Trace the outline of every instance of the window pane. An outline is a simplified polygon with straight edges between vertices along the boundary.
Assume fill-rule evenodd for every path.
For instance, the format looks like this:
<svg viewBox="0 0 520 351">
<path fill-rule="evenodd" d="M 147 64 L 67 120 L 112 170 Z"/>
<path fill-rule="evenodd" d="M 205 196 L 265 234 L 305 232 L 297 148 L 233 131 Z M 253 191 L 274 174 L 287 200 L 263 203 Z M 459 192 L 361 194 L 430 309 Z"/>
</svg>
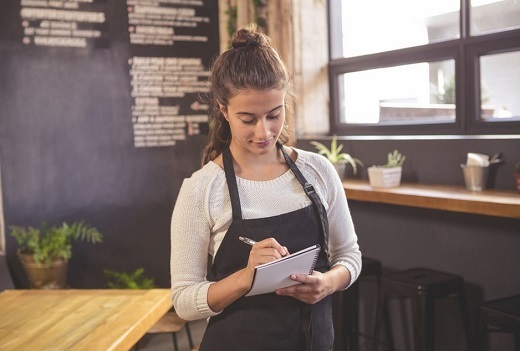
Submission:
<svg viewBox="0 0 520 351">
<path fill-rule="evenodd" d="M 343 57 L 350 57 L 421 45 L 441 41 L 459 38 L 459 0 L 438 0 L 434 1 L 420 0 L 344 0 L 342 4 L 342 19 Z"/>
<path fill-rule="evenodd" d="M 520 2 L 517 0 L 471 0 L 471 34 L 476 35 L 485 34 L 502 30 L 508 30 L 520 28 Z"/>
<path fill-rule="evenodd" d="M 520 50 L 512 52 L 490 55 L 480 57 L 481 85 L 481 118 L 486 120 L 495 119 L 509 119 L 515 117 L 520 117 Z"/>
<path fill-rule="evenodd" d="M 340 96 L 340 123 L 353 124 L 414 124 L 428 122 L 453 122 L 455 118 L 455 64 L 453 59 L 444 61 L 428 62 L 348 73 L 339 76 Z"/>
</svg>

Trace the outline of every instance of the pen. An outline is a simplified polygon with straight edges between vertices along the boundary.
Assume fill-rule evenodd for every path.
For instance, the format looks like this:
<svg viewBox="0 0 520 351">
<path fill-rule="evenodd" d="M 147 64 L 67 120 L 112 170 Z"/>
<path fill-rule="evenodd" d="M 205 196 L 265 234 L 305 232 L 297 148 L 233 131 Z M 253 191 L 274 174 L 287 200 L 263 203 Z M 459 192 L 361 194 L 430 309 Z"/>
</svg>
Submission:
<svg viewBox="0 0 520 351">
<path fill-rule="evenodd" d="M 257 242 L 253 240 L 246 237 L 241 237 L 240 235 L 239 240 L 240 240 L 245 243 L 252 246 Z M 288 255 L 288 254 L 287 250 L 285 255 L 282 255 L 282 257 L 284 257 Z"/>
<path fill-rule="evenodd" d="M 241 237 L 240 235 L 239 240 L 240 240 L 245 243 L 252 246 L 256 243 L 255 241 L 246 237 Z"/>
</svg>

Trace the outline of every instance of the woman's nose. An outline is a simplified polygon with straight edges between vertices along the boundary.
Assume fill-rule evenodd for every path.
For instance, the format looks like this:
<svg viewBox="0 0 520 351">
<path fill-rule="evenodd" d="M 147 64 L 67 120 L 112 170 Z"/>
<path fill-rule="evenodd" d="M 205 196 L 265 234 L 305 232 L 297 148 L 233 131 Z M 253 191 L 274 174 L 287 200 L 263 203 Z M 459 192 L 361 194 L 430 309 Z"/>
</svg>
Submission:
<svg viewBox="0 0 520 351">
<path fill-rule="evenodd" d="M 260 140 L 266 140 L 269 132 L 268 124 L 265 119 L 260 119 L 256 125 L 255 132 L 255 136 Z"/>
</svg>

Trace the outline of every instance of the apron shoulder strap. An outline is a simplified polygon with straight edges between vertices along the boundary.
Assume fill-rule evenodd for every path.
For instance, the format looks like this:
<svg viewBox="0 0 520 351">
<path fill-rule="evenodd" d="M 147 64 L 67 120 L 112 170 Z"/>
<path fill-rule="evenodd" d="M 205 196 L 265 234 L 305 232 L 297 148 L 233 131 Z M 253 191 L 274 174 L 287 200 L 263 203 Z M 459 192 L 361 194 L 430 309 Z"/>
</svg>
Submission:
<svg viewBox="0 0 520 351">
<path fill-rule="evenodd" d="M 229 148 L 228 148 L 223 151 L 223 160 L 224 168 L 226 179 L 228 186 L 232 208 L 232 216 L 233 220 L 241 220 L 242 218 L 241 208 L 238 189 L 236 178 L 233 165 L 232 157 Z"/>
<path fill-rule="evenodd" d="M 288 165 L 303 188 L 306 194 L 310 199 L 318 213 L 320 219 L 322 230 L 323 236 L 322 251 L 328 259 L 328 218 L 324 207 L 319 196 L 316 192 L 314 188 L 305 178 L 299 169 L 294 162 L 289 156 L 286 152 L 281 144 L 277 143 L 278 148 L 280 149 Z"/>
</svg>

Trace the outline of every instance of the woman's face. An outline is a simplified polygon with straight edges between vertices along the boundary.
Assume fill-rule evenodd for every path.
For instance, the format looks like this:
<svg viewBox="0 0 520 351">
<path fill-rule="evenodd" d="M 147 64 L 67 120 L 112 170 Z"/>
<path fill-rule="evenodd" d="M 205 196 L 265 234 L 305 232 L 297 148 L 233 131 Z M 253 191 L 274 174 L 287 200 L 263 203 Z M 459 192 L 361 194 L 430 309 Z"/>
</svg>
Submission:
<svg viewBox="0 0 520 351">
<path fill-rule="evenodd" d="M 229 124 L 232 136 L 230 147 L 233 152 L 244 152 L 259 155 L 267 154 L 274 150 L 277 141 L 282 131 L 285 119 L 285 109 L 284 105 L 285 91 L 276 89 L 266 90 L 243 90 L 237 95 L 231 98 L 227 107 L 220 105 L 220 108 Z"/>
</svg>

